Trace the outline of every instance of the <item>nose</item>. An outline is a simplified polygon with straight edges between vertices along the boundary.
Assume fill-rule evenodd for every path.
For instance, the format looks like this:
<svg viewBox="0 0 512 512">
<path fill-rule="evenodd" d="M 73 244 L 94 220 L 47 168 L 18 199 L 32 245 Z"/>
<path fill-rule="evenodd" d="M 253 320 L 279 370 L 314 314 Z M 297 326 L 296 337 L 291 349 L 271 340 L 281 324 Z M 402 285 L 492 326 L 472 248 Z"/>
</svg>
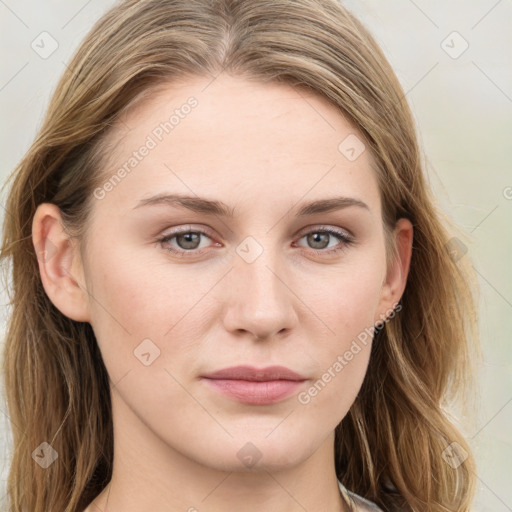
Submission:
<svg viewBox="0 0 512 512">
<path fill-rule="evenodd" d="M 223 318 L 225 329 L 238 335 L 248 333 L 258 340 L 269 339 L 289 333 L 297 323 L 297 315 L 294 304 L 298 299 L 287 279 L 287 273 L 279 263 L 278 258 L 271 255 L 269 250 L 265 250 L 256 260 L 249 263 L 237 255 L 234 260 L 234 267 L 227 277 L 228 281 L 225 285 L 226 295 L 224 299 L 225 308 Z"/>
</svg>

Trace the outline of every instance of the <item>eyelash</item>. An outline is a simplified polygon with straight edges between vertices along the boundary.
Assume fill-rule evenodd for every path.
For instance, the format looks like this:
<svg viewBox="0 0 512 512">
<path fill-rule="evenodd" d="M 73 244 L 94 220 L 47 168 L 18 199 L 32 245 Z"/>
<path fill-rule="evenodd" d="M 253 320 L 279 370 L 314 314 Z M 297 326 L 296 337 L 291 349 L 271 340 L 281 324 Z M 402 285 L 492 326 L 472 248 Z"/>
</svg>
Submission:
<svg viewBox="0 0 512 512">
<path fill-rule="evenodd" d="M 336 237 L 342 242 L 339 246 L 328 250 L 324 249 L 309 249 L 319 255 L 331 255 L 339 253 L 347 249 L 352 244 L 355 242 L 353 238 L 346 233 L 326 227 L 322 227 L 307 232 L 301 235 L 300 238 L 301 239 L 310 234 L 317 233 L 327 233 Z M 179 235 L 192 233 L 204 235 L 209 238 L 212 238 L 207 232 L 200 230 L 187 229 L 176 231 L 158 239 L 161 244 L 168 242 Z M 197 250 L 193 249 L 188 251 L 180 249 L 170 248 L 167 246 L 165 250 L 176 255 L 184 256 L 188 254 L 191 256 L 197 256 L 203 254 L 203 249 Z"/>
</svg>

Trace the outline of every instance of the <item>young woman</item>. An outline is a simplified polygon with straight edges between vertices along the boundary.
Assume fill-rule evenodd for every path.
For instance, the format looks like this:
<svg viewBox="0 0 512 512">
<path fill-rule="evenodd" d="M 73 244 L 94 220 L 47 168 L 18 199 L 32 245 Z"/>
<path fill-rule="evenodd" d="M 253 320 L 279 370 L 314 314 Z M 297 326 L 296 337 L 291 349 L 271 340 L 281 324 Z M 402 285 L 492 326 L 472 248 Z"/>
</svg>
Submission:
<svg viewBox="0 0 512 512">
<path fill-rule="evenodd" d="M 259 511 L 469 511 L 477 477 L 471 450 L 444 410 L 448 399 L 456 396 L 468 381 L 476 338 L 474 300 L 467 260 L 454 257 L 450 221 L 441 214 L 426 183 L 412 116 L 396 76 L 369 32 L 336 0 L 130 0 L 118 3 L 97 22 L 65 70 L 36 140 L 13 174 L 6 209 L 2 257 L 11 263 L 12 308 L 4 353 L 4 373 L 14 446 L 8 484 L 10 512 Z"/>
</svg>

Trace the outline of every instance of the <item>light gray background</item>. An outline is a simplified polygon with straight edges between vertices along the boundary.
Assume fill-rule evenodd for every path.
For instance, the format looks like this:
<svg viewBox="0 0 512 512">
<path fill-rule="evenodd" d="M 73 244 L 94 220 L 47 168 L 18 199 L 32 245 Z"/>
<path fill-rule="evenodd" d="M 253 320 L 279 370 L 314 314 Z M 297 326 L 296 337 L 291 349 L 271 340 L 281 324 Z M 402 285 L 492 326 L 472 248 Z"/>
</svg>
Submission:
<svg viewBox="0 0 512 512">
<path fill-rule="evenodd" d="M 445 1 L 407 0 L 344 1 L 372 31 L 392 64 L 405 90 L 419 127 L 421 141 L 430 163 L 429 179 L 440 204 L 471 237 L 468 253 L 478 273 L 481 290 L 481 333 L 485 362 L 481 369 L 481 396 L 476 425 L 462 425 L 476 454 L 478 463 L 478 493 L 476 510 L 497 512 L 512 511 L 511 463 L 512 447 L 510 432 L 512 425 L 512 352 L 510 317 L 512 310 L 512 280 L 509 266 L 512 242 L 510 223 L 512 212 L 512 147 L 510 143 L 512 123 L 512 3 L 508 0 Z M 72 53 L 94 22 L 114 2 L 95 0 L 0 0 L 0 117 L 1 121 L 0 162 L 0 180 L 1 184 L 28 148 L 40 124 L 51 93 Z M 10 443 L 5 402 L 1 400 L 0 412 L 0 478 L 6 480 Z M 45 30 L 59 43 L 56 52 L 43 59 L 30 47 L 33 41 L 40 42 Z M 8 308 L 2 306 L 2 337 Z M 0 199 L 0 216 L 4 215 L 5 193 Z M 458 57 L 467 41 L 469 48 Z M 2 289 L 2 305 L 7 301 Z"/>
</svg>

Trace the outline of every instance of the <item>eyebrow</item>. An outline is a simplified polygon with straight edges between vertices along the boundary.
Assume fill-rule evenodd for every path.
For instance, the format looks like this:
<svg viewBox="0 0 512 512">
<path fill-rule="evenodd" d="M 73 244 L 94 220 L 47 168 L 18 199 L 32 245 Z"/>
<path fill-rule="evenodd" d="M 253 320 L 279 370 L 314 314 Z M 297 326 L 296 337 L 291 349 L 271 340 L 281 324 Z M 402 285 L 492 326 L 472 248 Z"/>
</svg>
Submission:
<svg viewBox="0 0 512 512">
<path fill-rule="evenodd" d="M 221 201 L 208 199 L 195 196 L 190 196 L 178 194 L 159 194 L 141 200 L 133 209 L 145 206 L 164 205 L 172 207 L 180 207 L 188 209 L 194 212 L 231 218 L 234 217 L 234 208 L 227 205 Z M 297 213 L 298 217 L 330 212 L 354 206 L 370 210 L 367 204 L 360 200 L 352 197 L 337 196 L 335 197 L 317 200 L 306 203 L 301 206 Z"/>
</svg>

